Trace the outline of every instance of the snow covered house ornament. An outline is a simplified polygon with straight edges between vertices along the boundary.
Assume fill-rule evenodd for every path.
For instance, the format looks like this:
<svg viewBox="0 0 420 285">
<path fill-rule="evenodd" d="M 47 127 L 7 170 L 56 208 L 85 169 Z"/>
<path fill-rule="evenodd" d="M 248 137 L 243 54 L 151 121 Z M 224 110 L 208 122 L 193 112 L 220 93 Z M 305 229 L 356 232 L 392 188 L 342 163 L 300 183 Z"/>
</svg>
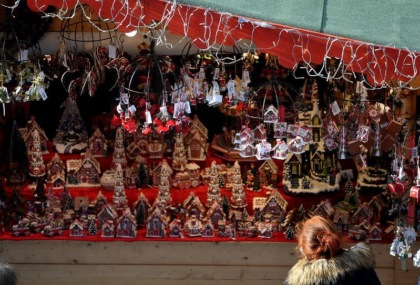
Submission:
<svg viewBox="0 0 420 285">
<path fill-rule="evenodd" d="M 279 119 L 279 113 L 277 109 L 272 105 L 270 105 L 266 110 L 264 113 L 264 123 L 276 123 Z"/>
<path fill-rule="evenodd" d="M 181 220 L 177 219 L 174 219 L 169 225 L 169 237 L 174 238 L 182 238 L 184 237 L 183 233 Z"/>
<path fill-rule="evenodd" d="M 258 141 L 262 141 L 267 139 L 266 129 L 265 128 L 264 124 L 261 124 L 256 127 L 256 128 L 252 130 L 252 136 L 253 140 Z"/>
<path fill-rule="evenodd" d="M 124 212 L 122 216 L 118 218 L 118 220 L 116 232 L 116 237 L 129 238 L 135 238 L 137 234 L 137 227 L 135 218 L 132 214 L 129 208 L 127 207 Z"/>
<path fill-rule="evenodd" d="M 73 186 L 99 186 L 100 180 L 100 175 L 101 171 L 99 162 L 90 154 L 90 149 L 86 149 L 86 154 L 81 154 L 82 158 L 80 159 L 70 159 L 66 161 L 67 167 L 67 184 Z"/>
<path fill-rule="evenodd" d="M 184 230 L 189 237 L 194 237 L 201 236 L 202 234 L 203 225 L 202 224 L 198 217 L 194 215 L 191 215 L 187 220 L 184 225 Z"/>
<path fill-rule="evenodd" d="M 273 133 L 274 131 L 273 137 L 276 138 L 286 138 L 287 136 L 287 122 L 275 122 L 273 125 Z"/>
<path fill-rule="evenodd" d="M 147 220 L 146 227 L 146 237 L 157 238 L 162 238 L 166 236 L 167 219 L 166 218 L 159 209 L 160 208 L 156 208 L 150 215 Z"/>
<path fill-rule="evenodd" d="M 51 183 L 53 183 L 52 184 L 54 188 L 61 187 L 65 184 L 65 172 L 66 168 L 65 164 L 61 159 L 57 152 L 55 153 L 51 160 L 47 163 L 46 167 L 47 177 L 47 181 Z"/>
<path fill-rule="evenodd" d="M 84 235 L 84 226 L 77 218 L 70 226 L 69 231 L 70 229 L 70 237 L 83 237 Z"/>
<path fill-rule="evenodd" d="M 256 155 L 255 155 L 258 160 L 267 160 L 271 158 L 271 144 L 264 139 L 262 139 L 262 141 L 255 146 L 256 151 Z"/>
<path fill-rule="evenodd" d="M 289 150 L 288 146 L 284 141 L 280 139 L 276 139 L 276 143 L 273 147 L 272 149 L 273 153 L 272 158 L 275 159 L 285 160 L 287 157 Z"/>
<path fill-rule="evenodd" d="M 240 150 L 239 155 L 244 158 L 252 157 L 255 156 L 256 150 L 255 151 L 255 147 L 252 142 L 246 141 L 242 141 L 240 148 Z"/>
<path fill-rule="evenodd" d="M 115 236 L 115 226 L 113 221 L 112 220 L 108 220 L 104 222 L 105 223 L 101 226 L 102 234 L 101 232 L 101 237 L 106 238 L 114 238 Z"/>
</svg>

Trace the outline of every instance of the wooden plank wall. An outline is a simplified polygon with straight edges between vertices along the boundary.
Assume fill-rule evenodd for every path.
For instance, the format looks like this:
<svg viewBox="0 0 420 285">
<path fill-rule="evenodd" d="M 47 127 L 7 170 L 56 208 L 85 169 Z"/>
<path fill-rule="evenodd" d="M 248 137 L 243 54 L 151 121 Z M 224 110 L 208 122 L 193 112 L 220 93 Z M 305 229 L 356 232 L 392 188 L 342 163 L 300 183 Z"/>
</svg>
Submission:
<svg viewBox="0 0 420 285">
<path fill-rule="evenodd" d="M 134 242 L 100 242 L 94 243 L 82 241 L 60 241 L 56 240 L 44 241 L 22 241 L 0 240 L 0 260 L 14 265 L 19 275 L 20 285 L 35 285 L 56 284 L 67 285 L 82 284 L 97 285 L 120 284 L 152 284 L 156 285 L 179 284 L 224 284 L 229 285 L 246 284 L 277 285 L 282 284 L 291 266 L 296 262 L 295 243 L 253 242 L 167 242 L 160 241 Z M 373 244 L 372 248 L 375 253 L 377 264 L 376 270 L 383 285 L 398 284 L 415 284 L 419 272 L 411 267 L 405 272 L 398 268 L 399 260 L 389 255 L 389 244 Z"/>
</svg>

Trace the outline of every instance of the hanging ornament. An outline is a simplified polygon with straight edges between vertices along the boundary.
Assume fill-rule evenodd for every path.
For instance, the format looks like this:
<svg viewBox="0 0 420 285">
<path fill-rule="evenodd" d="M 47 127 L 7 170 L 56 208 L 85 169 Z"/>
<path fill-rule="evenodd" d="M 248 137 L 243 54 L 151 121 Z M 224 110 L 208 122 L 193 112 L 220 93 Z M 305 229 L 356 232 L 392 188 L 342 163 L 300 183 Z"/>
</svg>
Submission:
<svg viewBox="0 0 420 285">
<path fill-rule="evenodd" d="M 274 152 L 272 158 L 275 159 L 285 160 L 287 157 L 289 150 L 288 146 L 287 145 L 284 141 L 280 139 L 276 139 L 276 144 L 272 149 Z"/>
<path fill-rule="evenodd" d="M 272 149 L 271 144 L 264 139 L 261 142 L 256 145 L 256 156 L 258 160 L 266 160 L 272 158 L 270 157 L 271 147 Z"/>
<path fill-rule="evenodd" d="M 369 138 L 370 128 L 368 126 L 364 125 L 360 125 L 356 134 L 356 139 L 361 142 L 363 143 L 367 143 Z"/>
<path fill-rule="evenodd" d="M 346 132 L 346 128 L 343 124 L 343 126 L 341 126 L 340 135 L 339 156 L 339 159 L 342 160 L 347 159 L 348 145 L 347 147 L 346 137 L 347 133 Z"/>
<path fill-rule="evenodd" d="M 380 139 L 381 139 L 380 129 L 380 125 L 378 124 L 376 124 L 375 135 L 374 139 L 373 154 L 374 157 L 381 157 L 382 155 L 381 147 L 381 143 Z"/>
</svg>

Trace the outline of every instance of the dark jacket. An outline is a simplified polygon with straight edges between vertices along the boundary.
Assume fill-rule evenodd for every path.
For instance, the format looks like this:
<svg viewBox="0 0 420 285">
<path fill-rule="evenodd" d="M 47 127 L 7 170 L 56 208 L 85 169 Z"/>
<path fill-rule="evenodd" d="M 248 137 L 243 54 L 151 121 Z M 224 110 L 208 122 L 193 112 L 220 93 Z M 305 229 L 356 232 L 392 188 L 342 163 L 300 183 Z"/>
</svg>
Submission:
<svg viewBox="0 0 420 285">
<path fill-rule="evenodd" d="M 366 285 L 376 285 L 381 284 L 374 269 L 375 261 L 373 254 L 369 246 L 364 243 L 359 243 L 347 250 L 343 250 L 340 254 L 331 259 L 321 259 L 310 261 L 305 258 L 298 261 L 289 272 L 284 285 L 345 285 L 349 284 Z"/>
</svg>

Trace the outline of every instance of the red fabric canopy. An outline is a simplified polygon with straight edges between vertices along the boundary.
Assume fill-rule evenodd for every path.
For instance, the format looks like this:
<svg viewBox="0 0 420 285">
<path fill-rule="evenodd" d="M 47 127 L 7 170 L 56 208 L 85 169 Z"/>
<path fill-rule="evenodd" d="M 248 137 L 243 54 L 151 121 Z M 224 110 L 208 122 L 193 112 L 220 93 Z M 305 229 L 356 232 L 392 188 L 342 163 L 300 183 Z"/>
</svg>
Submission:
<svg viewBox="0 0 420 285">
<path fill-rule="evenodd" d="M 54 6 L 66 12 L 78 4 L 88 4 L 101 19 L 113 21 L 121 32 L 128 32 L 142 26 L 149 26 L 153 21 L 158 22 L 172 33 L 189 37 L 196 48 L 207 50 L 220 44 L 231 46 L 243 40 L 249 41 L 260 51 L 269 53 L 278 56 L 280 64 L 287 68 L 294 68 L 302 61 L 307 67 L 310 63 L 317 64 L 324 64 L 328 58 L 334 57 L 341 59 L 349 72 L 364 73 L 371 84 L 377 86 L 381 86 L 392 80 L 408 82 L 414 78 L 420 65 L 417 53 L 402 49 L 387 47 L 291 27 L 244 18 L 226 13 L 221 13 L 204 8 L 196 7 L 157 0 L 149 0 L 137 1 L 133 0 L 121 1 L 105 0 L 101 1 L 91 0 L 28 0 L 28 6 L 35 11 L 43 11 L 49 6 Z"/>
</svg>

